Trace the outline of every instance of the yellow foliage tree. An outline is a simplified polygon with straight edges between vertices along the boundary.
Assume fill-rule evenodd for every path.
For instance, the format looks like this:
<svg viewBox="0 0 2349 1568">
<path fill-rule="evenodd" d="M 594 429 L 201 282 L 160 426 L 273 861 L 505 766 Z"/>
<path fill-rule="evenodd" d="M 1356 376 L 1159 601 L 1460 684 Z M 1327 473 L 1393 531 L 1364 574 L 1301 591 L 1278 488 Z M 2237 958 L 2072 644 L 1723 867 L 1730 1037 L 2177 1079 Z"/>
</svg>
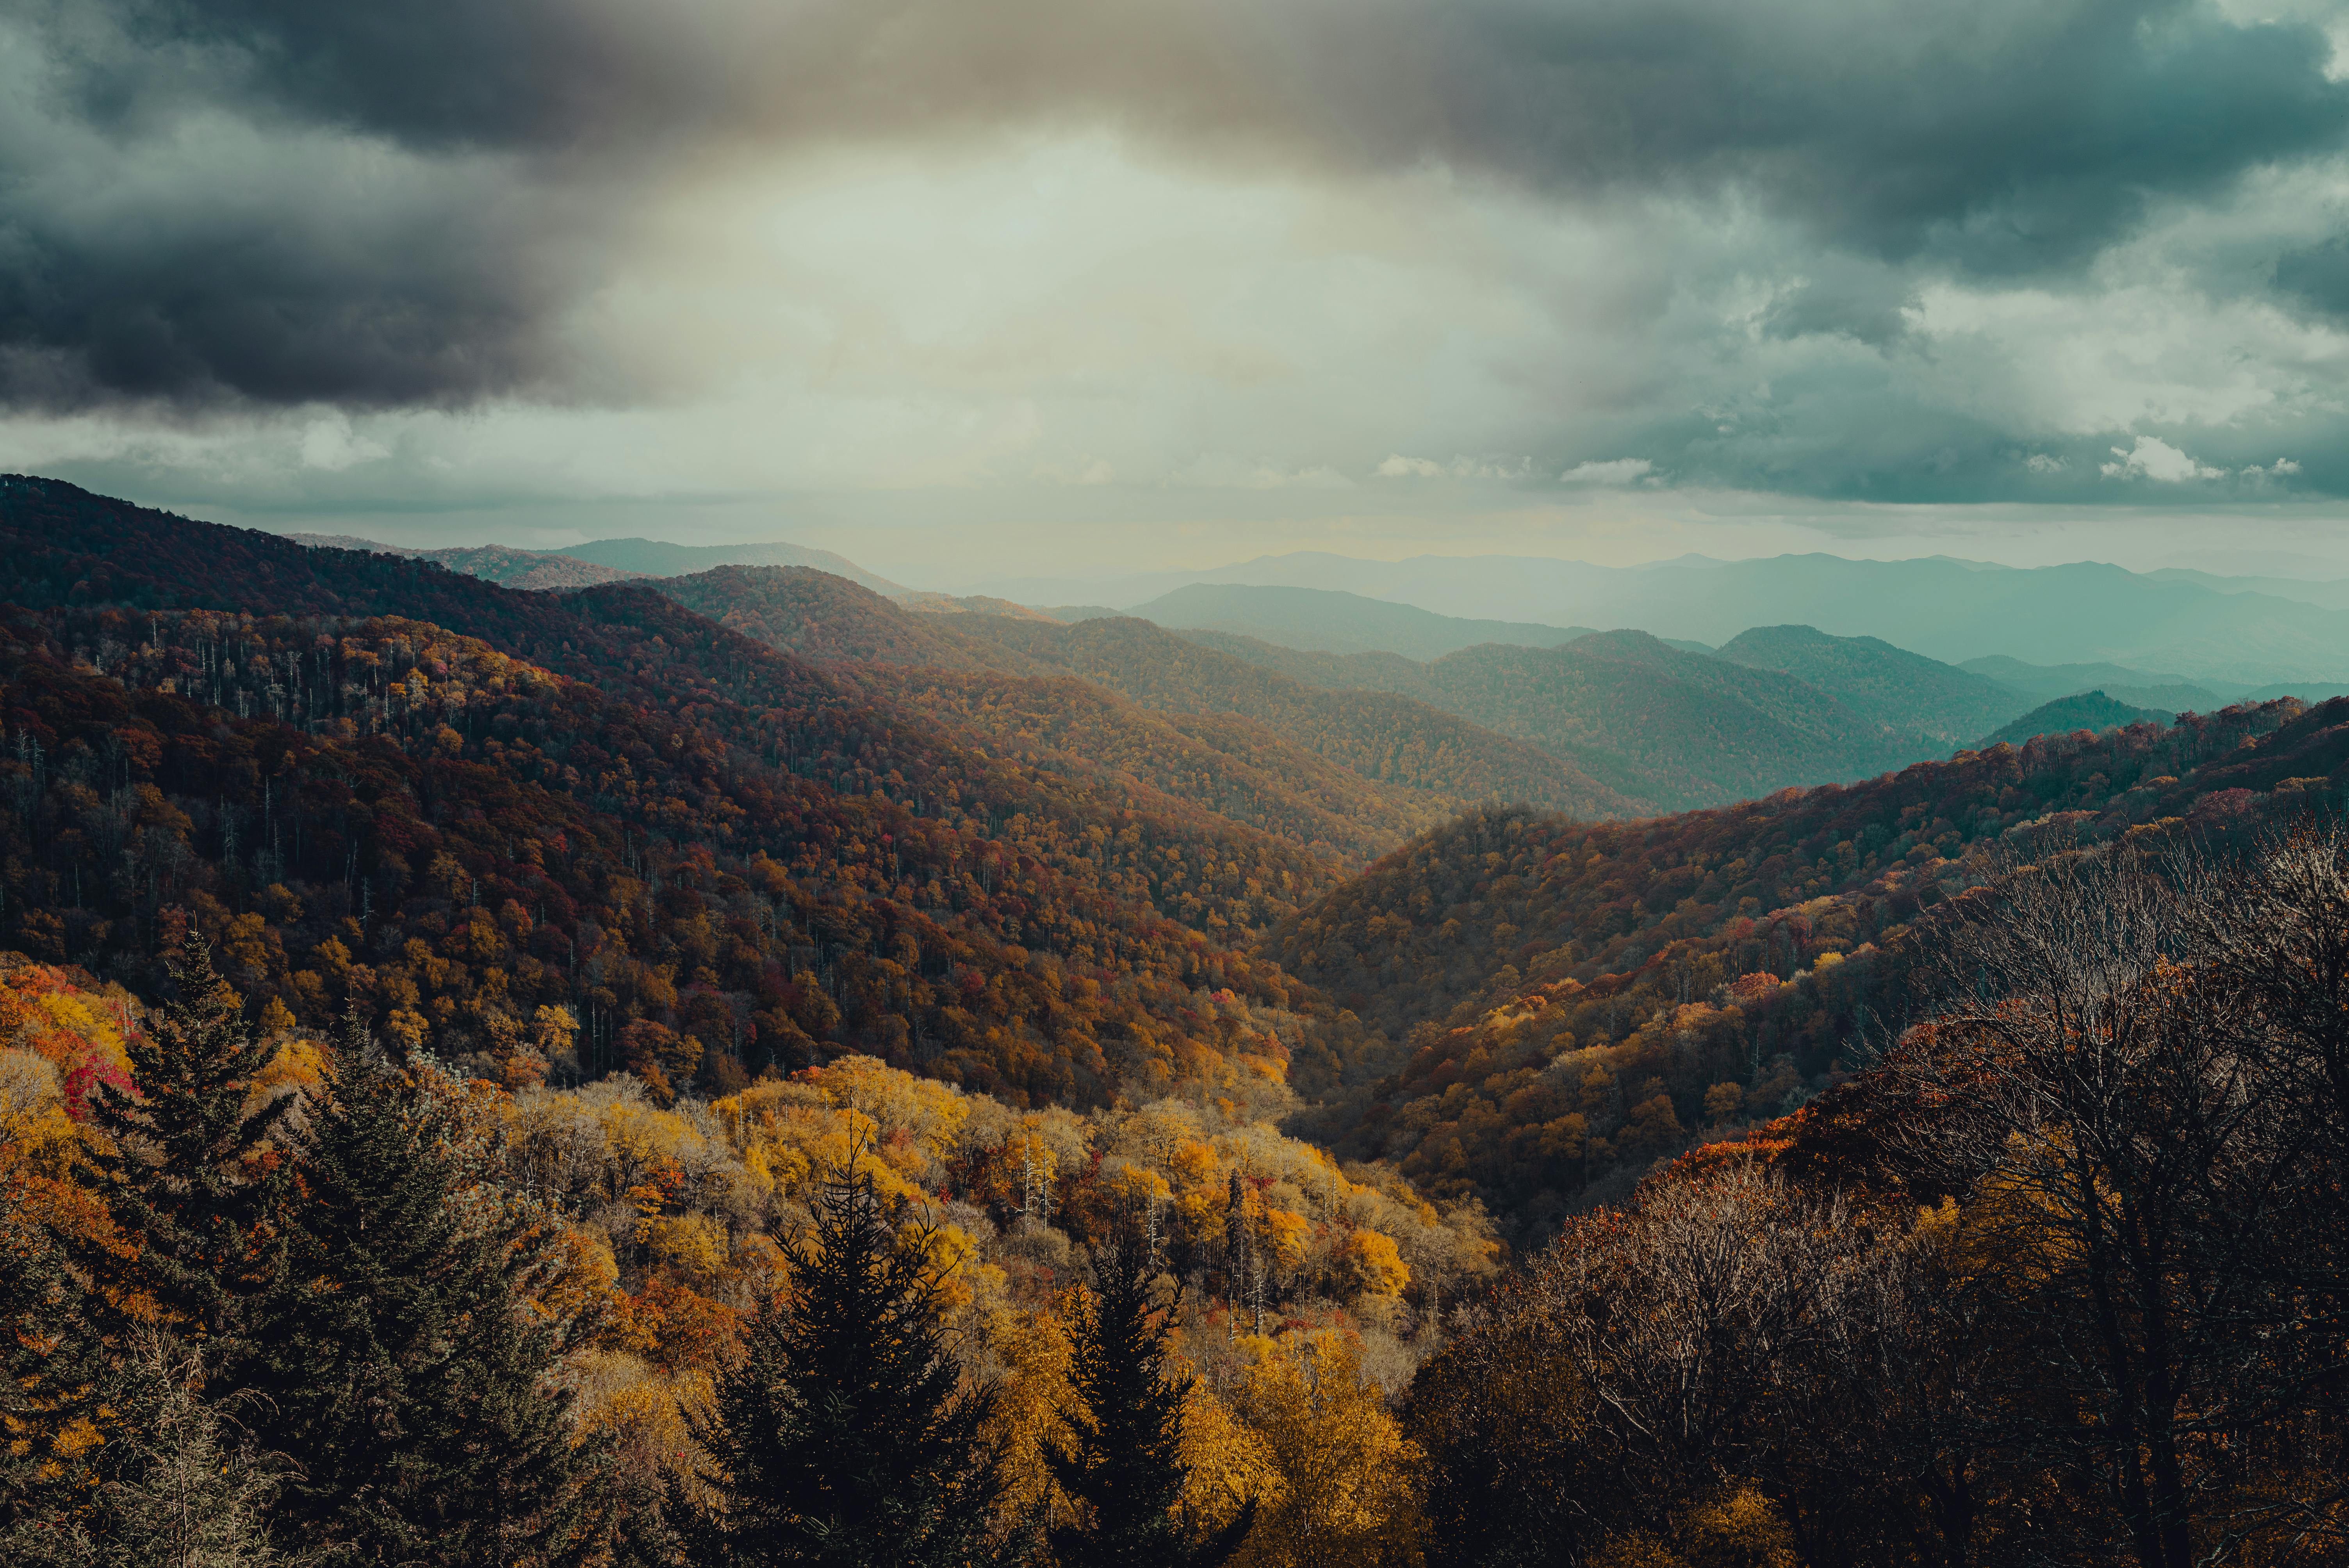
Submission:
<svg viewBox="0 0 2349 1568">
<path fill-rule="evenodd" d="M 1323 1335 L 1299 1339 L 1247 1341 L 1256 1357 L 1234 1402 L 1237 1416 L 1266 1445 L 1278 1482 L 1265 1498 L 1240 1561 L 1247 1568 L 1403 1568 L 1422 1562 L 1422 1530 L 1415 1489 L 1419 1450 L 1403 1437 L 1379 1388 L 1361 1380 L 1359 1352 L 1343 1336 Z"/>
</svg>

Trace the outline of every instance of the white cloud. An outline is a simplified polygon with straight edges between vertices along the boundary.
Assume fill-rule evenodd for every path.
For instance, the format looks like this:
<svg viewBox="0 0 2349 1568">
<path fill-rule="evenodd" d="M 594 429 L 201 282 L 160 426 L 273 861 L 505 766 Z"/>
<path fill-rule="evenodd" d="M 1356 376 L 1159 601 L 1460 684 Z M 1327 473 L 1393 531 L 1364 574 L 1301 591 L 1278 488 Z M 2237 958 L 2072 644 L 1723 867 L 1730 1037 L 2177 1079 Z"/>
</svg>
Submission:
<svg viewBox="0 0 2349 1568">
<path fill-rule="evenodd" d="M 2133 449 L 2111 448 L 2119 461 L 2101 465 L 2100 471 L 2107 478 L 2145 477 L 2165 484 L 2224 477 L 2228 470 L 2200 464 L 2185 452 L 2154 437 L 2139 436 Z"/>
<path fill-rule="evenodd" d="M 2064 459 L 2044 453 L 2033 453 L 2025 460 L 2025 467 L 2032 472 L 2042 474 L 2052 474 L 2063 471 L 2068 466 Z"/>
<path fill-rule="evenodd" d="M 1289 470 L 1264 459 L 1246 460 L 1210 452 L 1171 472 L 1164 481 L 1168 488 L 1257 490 L 1351 489 L 1354 482 L 1334 469 L 1323 464 Z"/>
<path fill-rule="evenodd" d="M 1531 457 L 1517 458 L 1456 456 L 1447 463 L 1392 453 L 1373 469 L 1375 477 L 1389 479 L 1448 477 L 1456 479 L 1484 480 L 1509 480 L 1531 478 L 1533 470 Z"/>
<path fill-rule="evenodd" d="M 1627 458 L 1602 461 L 1583 461 L 1559 476 L 1564 483 L 1616 486 L 1629 484 L 1651 473 L 1654 466 L 1649 459 Z"/>
</svg>

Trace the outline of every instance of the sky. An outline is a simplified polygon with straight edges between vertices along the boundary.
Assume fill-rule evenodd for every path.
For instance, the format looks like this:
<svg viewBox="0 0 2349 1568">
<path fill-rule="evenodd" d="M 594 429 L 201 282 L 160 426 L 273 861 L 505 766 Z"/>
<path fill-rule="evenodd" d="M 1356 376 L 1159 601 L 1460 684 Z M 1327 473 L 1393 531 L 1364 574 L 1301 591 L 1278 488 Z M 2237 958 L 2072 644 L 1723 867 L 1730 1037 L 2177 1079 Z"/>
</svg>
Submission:
<svg viewBox="0 0 2349 1568">
<path fill-rule="evenodd" d="M 1216 564 L 1287 550 L 1557 555 L 1608 562 L 1801 550 L 2349 577 L 2349 5 L 2299 0 L 427 0 L 397 8 L 250 0 L 0 0 L 0 465 L 221 521 L 427 545 L 496 542 L 545 549 L 610 535 L 816 543 L 915 586 Z"/>
</svg>

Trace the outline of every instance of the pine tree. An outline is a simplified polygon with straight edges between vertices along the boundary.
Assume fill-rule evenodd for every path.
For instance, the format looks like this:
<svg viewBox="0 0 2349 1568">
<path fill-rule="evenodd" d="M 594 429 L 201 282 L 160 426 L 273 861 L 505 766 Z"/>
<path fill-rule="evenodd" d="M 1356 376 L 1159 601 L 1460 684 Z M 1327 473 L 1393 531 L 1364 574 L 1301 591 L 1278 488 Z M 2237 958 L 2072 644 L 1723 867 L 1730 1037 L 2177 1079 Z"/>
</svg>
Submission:
<svg viewBox="0 0 2349 1568">
<path fill-rule="evenodd" d="M 391 1563 L 489 1568 L 566 1562 L 580 1551 L 583 1474 L 567 1444 L 564 1400 L 546 1384 L 555 1348 L 552 1329 L 530 1321 L 513 1289 L 514 1236 L 475 1205 L 453 1144 L 459 1130 L 432 1083 L 430 1064 L 388 1062 L 352 1023 L 337 1053 L 330 1104 L 321 1108 L 305 1143 L 274 1283 L 255 1305 L 252 1357 L 240 1371 L 260 1400 L 255 1436 L 299 1461 L 279 1507 L 326 1564 Z"/>
<path fill-rule="evenodd" d="M 248 1091 L 272 1053 L 244 1027 L 240 999 L 212 967 L 209 945 L 191 926 L 165 965 L 178 995 L 125 1041 L 134 1087 L 129 1091 L 101 1081 L 92 1102 L 92 1120 L 111 1144 L 88 1168 L 122 1236 L 137 1249 L 127 1274 L 109 1255 L 92 1253 L 92 1265 L 115 1278 L 123 1293 L 145 1293 L 198 1348 L 232 1331 L 235 1304 L 262 1282 L 264 1248 L 257 1229 L 273 1201 L 264 1153 L 292 1102 L 278 1098 L 247 1113 Z"/>
<path fill-rule="evenodd" d="M 1084 1522 L 1050 1531 L 1050 1547 L 1059 1568 L 1217 1568 L 1236 1552 L 1253 1521 L 1253 1507 L 1212 1538 L 1195 1541 L 1177 1511 L 1188 1474 L 1180 1459 L 1185 1390 L 1166 1377 L 1167 1327 L 1172 1304 L 1160 1300 L 1150 1248 L 1132 1240 L 1102 1246 L 1093 1253 L 1094 1288 L 1078 1293 L 1069 1322 L 1072 1351 L 1070 1376 L 1078 1407 L 1068 1413 L 1076 1441 L 1047 1455 L 1062 1491 L 1083 1506 Z"/>
<path fill-rule="evenodd" d="M 255 1453 L 240 1430 L 201 1397 L 202 1365 L 185 1347 L 156 1331 L 141 1329 L 106 1375 L 106 1438 L 75 1466 L 72 1505 L 0 1531 L 0 1560 L 14 1568 L 269 1568 L 287 1560 L 273 1549 L 267 1532 L 266 1507 L 275 1492 L 283 1465 Z"/>
<path fill-rule="evenodd" d="M 960 1372 L 948 1353 L 936 1303 L 936 1279 L 919 1236 L 900 1241 L 869 1179 L 841 1174 L 825 1183 L 816 1202 L 812 1239 L 791 1248 L 792 1284 L 767 1302 L 748 1327 L 745 1359 L 719 1381 L 713 1418 L 695 1433 L 711 1463 L 702 1478 L 718 1501 L 698 1533 L 695 1562 L 733 1568 L 817 1563 L 840 1568 L 954 1568 L 994 1560 L 989 1526 L 1000 1484 L 1000 1456 L 984 1434 L 992 1392 L 957 1393 Z"/>
<path fill-rule="evenodd" d="M 43 1561 L 43 1543 L 70 1536 L 73 1511 L 90 1486 L 90 1453 L 84 1440 L 98 1414 L 108 1378 L 102 1347 L 88 1319 L 87 1295 L 52 1239 L 21 1212 L 17 1193 L 0 1186 L 0 1562 Z"/>
</svg>

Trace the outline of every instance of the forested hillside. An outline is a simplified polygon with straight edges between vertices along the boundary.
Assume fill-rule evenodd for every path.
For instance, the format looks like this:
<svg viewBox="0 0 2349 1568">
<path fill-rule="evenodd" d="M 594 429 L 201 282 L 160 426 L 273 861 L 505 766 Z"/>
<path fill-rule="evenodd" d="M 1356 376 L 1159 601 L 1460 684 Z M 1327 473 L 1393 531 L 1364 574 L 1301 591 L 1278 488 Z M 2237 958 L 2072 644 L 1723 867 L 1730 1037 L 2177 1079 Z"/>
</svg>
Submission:
<svg viewBox="0 0 2349 1568">
<path fill-rule="evenodd" d="M 1759 795 L 1787 785 L 1867 777 L 1941 749 L 1919 737 L 1893 732 L 1797 678 L 1671 647 L 1643 633 L 1617 632 L 1588 635 L 1557 649 L 1477 645 L 1423 665 L 1389 654 L 1309 655 L 1219 633 L 1188 633 L 1198 643 L 1299 680 L 1336 689 L 1383 690 L 1405 695 L 1547 751 L 1624 791 L 1676 810 Z"/>
<path fill-rule="evenodd" d="M 1392 1159 L 1433 1191 L 1482 1197 L 1521 1237 L 1542 1234 L 1593 1193 L 1619 1194 L 1655 1160 L 1692 1141 L 1790 1109 L 1885 1047 L 1917 1015 L 1908 978 L 1920 913 L 1992 879 L 2005 861 L 2064 843 L 2220 836 L 2334 803 L 2349 747 L 2349 704 L 2308 710 L 2289 700 L 2195 720 L 2002 747 L 1851 787 L 1790 792 L 1738 806 L 1635 824 L 1588 824 L 1518 812 L 1483 812 L 1433 833 L 1284 923 L 1266 946 L 1290 971 L 1330 991 L 1402 1052 L 1389 1075 L 1310 1123 L 1344 1151 Z"/>
<path fill-rule="evenodd" d="M 2017 717 L 2031 702 L 1991 678 L 1917 655 L 1872 637 L 1833 637 L 1805 625 L 1751 628 L 1717 650 L 1723 660 L 1791 675 L 1831 695 L 1863 717 L 1892 730 L 1920 735 L 1954 748 L 1982 738 Z"/>
<path fill-rule="evenodd" d="M 533 594 L 397 557 L 300 546 L 11 479 L 0 503 L 0 1560 L 47 1568 L 155 1563 L 688 1568 L 814 1560 L 1252 1568 L 1865 1568 L 2043 1562 L 2319 1568 L 2344 1552 L 2343 954 L 2349 953 L 2349 703 L 2269 705 L 1980 749 L 1871 778 L 1645 820 L 1556 758 L 1403 696 L 1317 688 L 1143 623 L 914 613 L 826 573 L 765 567 Z M 1479 647 L 1426 665 L 1583 737 L 1648 723 L 1722 776 L 1899 742 L 1808 681 L 1614 633 L 1561 650 Z M 1875 699 L 1931 672 L 1776 635 L 1745 648 Z"/>
<path fill-rule="evenodd" d="M 1865 1071 L 1742 1140 L 1707 1145 L 1644 1185 L 1620 1207 L 1579 1217 L 1413 1383 L 1407 1427 L 1427 1449 L 1431 1563 L 1942 1564 L 2009 1562 L 2320 1566 L 2349 1554 L 2349 1511 L 2343 1495 L 2342 1313 L 2349 1306 L 2349 1101 L 2341 1093 L 2342 934 L 2349 930 L 2349 846 L 2330 822 L 2202 852 L 2153 853 L 2126 840 L 2013 864 L 1913 926 L 1922 1018 Z M 2277 762 L 2312 739 L 2295 724 L 2261 747 Z"/>
<path fill-rule="evenodd" d="M 2140 707 L 2115 698 L 2099 689 L 2049 701 L 1980 739 L 1978 745 L 2019 744 L 2035 736 L 2085 731 L 2097 732 L 2137 724 L 2168 724 L 2172 713 Z"/>
<path fill-rule="evenodd" d="M 691 1458 L 722 1439 L 727 1379 L 759 1351 L 762 1303 L 806 1284 L 809 1243 L 844 1198 L 918 1264 L 920 1332 L 988 1395 L 971 1409 L 991 1485 L 966 1511 L 995 1551 L 1024 1554 L 1037 1528 L 1081 1529 L 1102 1486 L 1053 1462 L 1101 1398 L 1085 1384 L 1087 1251 L 1133 1242 L 1143 1214 L 1161 1264 L 1195 1283 L 1192 1309 L 1155 1332 L 1183 1379 L 1174 1501 L 1262 1565 L 1300 1562 L 1299 1538 L 1376 1552 L 1416 1542 L 1408 1456 L 1384 1398 L 1424 1352 L 1437 1304 L 1492 1275 L 1496 1253 L 1473 1212 L 1442 1216 L 1386 1172 L 1348 1172 L 1227 1101 L 1166 1099 L 1105 1111 L 1022 1110 L 855 1056 L 672 1107 L 627 1072 L 574 1088 L 460 1078 L 398 1036 L 372 1042 L 348 1019 L 329 1035 L 260 1021 L 212 973 L 201 938 L 173 948 L 174 1001 L 155 1009 L 77 969 L 0 960 L 0 1232 L 8 1247 L 9 1380 L 0 1386 L 0 1555 L 16 1564 L 179 1562 L 373 1561 L 403 1553 L 463 1564 L 678 1563 L 721 1517 Z M 1340 1522 L 1309 1502 L 1334 1460 L 1367 1492 Z M 217 1142 L 182 1132 L 176 1115 L 228 1119 Z M 173 1202 L 166 1183 L 198 1172 L 209 1193 Z M 125 1157 L 133 1139 L 150 1139 L 157 1163 Z M 949 1445 L 929 1463 L 975 1461 Z M 924 1478 L 893 1471 L 901 1496 Z"/>
<path fill-rule="evenodd" d="M 771 644 L 827 663 L 877 664 L 921 670 L 920 680 L 936 686 L 941 671 L 1058 679 L 1059 685 L 1014 686 L 1000 679 L 969 682 L 951 699 L 958 712 L 998 730 L 1004 722 L 984 717 L 1009 703 L 1047 726 L 1072 676 L 1162 716 L 1195 747 L 1237 750 L 1220 768 L 1246 767 L 1303 779 L 1319 772 L 1299 751 L 1386 787 L 1387 811 L 1489 800 L 1523 800 L 1586 815 L 1628 814 L 1640 806 L 1543 753 L 1408 700 L 1320 692 L 1256 671 L 1241 661 L 1209 654 L 1145 622 L 1114 616 L 1066 625 L 1024 617 L 917 614 L 836 578 L 812 573 L 740 572 L 667 581 L 660 589 L 696 612 Z M 895 692 L 913 676 L 879 670 L 847 672 L 843 677 Z M 1115 743 L 1121 751 L 1166 741 L 1137 738 L 1155 727 L 1129 713 L 1121 721 L 1133 735 Z M 1079 721 L 1105 711 L 1094 696 Z"/>
</svg>

